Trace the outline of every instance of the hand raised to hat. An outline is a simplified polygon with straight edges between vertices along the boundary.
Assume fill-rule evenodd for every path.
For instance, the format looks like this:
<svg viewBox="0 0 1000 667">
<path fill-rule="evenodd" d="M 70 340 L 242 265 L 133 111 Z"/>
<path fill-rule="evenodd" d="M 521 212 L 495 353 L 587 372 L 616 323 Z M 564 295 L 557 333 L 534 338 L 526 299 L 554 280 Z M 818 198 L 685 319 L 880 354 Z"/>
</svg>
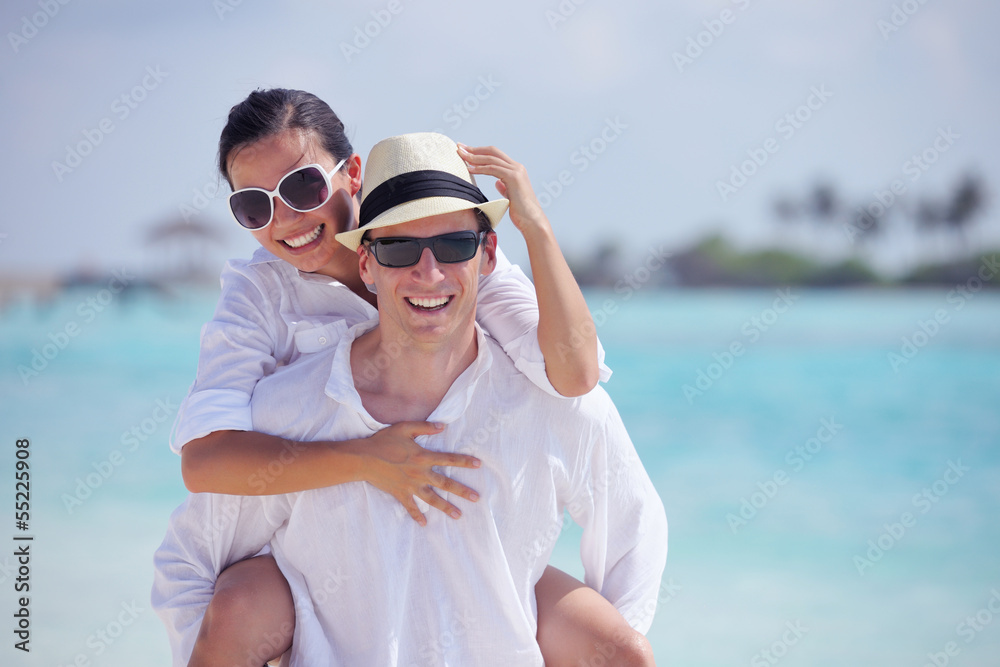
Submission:
<svg viewBox="0 0 1000 667">
<path fill-rule="evenodd" d="M 459 143 L 459 154 L 468 165 L 470 173 L 491 176 L 497 178 L 496 187 L 501 195 L 509 200 L 509 213 L 512 223 L 525 237 L 540 232 L 547 232 L 551 230 L 549 222 L 533 189 L 525 167 L 511 159 L 503 152 L 495 147 L 470 147 Z"/>
<path fill-rule="evenodd" d="M 509 200 L 510 219 L 525 239 L 538 306 L 537 339 L 544 358 L 547 377 L 556 391 L 565 396 L 578 396 L 590 391 L 598 382 L 600 375 L 596 330 L 585 299 L 559 247 L 552 228 L 532 187 L 525 168 L 495 147 L 469 147 L 458 143 L 459 156 L 467 163 L 470 173 L 495 177 L 497 190 Z"/>
</svg>

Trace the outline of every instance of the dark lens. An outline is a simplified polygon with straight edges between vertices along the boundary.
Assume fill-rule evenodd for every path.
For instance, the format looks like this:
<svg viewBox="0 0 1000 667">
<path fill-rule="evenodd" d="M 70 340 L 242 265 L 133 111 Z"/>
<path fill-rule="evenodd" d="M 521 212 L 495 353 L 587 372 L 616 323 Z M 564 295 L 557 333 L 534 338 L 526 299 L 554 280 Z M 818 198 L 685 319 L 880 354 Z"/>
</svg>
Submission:
<svg viewBox="0 0 1000 667">
<path fill-rule="evenodd" d="M 421 250 L 420 244 L 416 241 L 408 239 L 380 239 L 372 243 L 377 261 L 384 266 L 391 267 L 404 267 L 413 265 L 418 261 Z"/>
<path fill-rule="evenodd" d="M 269 222 L 271 215 L 270 199 L 266 193 L 258 190 L 248 190 L 233 194 L 230 199 L 230 205 L 236 219 L 245 227 L 249 229 L 258 229 L 263 227 Z"/>
<path fill-rule="evenodd" d="M 279 187 L 279 193 L 283 200 L 291 207 L 301 212 L 315 209 L 324 204 L 329 196 L 329 191 L 326 185 L 326 181 L 320 171 L 314 167 L 307 167 L 291 173 L 284 178 Z"/>
<path fill-rule="evenodd" d="M 438 261 L 444 263 L 455 263 L 467 261 L 475 255 L 478 244 L 477 236 L 471 232 L 464 232 L 455 234 L 442 236 L 435 239 L 433 247 L 434 254 Z"/>
</svg>

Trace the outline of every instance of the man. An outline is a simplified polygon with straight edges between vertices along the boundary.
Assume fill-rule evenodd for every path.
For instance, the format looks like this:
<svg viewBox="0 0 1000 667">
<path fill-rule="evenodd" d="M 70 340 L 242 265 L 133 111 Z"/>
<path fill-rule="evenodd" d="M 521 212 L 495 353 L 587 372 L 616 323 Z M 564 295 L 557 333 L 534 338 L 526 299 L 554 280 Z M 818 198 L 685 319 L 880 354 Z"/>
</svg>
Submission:
<svg viewBox="0 0 1000 667">
<path fill-rule="evenodd" d="M 660 502 L 607 395 L 600 389 L 574 400 L 553 397 L 533 386 L 475 323 L 477 281 L 494 267 L 496 239 L 492 229 L 504 210 L 481 195 L 452 141 L 436 134 L 416 134 L 380 141 L 369 156 L 360 228 L 337 236 L 346 246 L 358 249 L 361 275 L 379 294 L 379 319 L 351 327 L 339 322 L 321 340 L 303 340 L 300 358 L 257 383 L 253 396 L 255 430 L 304 441 L 363 437 L 393 422 L 428 419 L 448 425 L 442 433 L 426 438 L 434 450 L 473 452 L 483 463 L 478 471 L 455 470 L 454 479 L 479 490 L 479 500 L 465 506 L 461 523 L 433 513 L 424 528 L 406 519 L 396 500 L 360 482 L 286 495 L 245 498 L 196 494 L 172 517 L 171 531 L 158 553 L 154 605 L 175 630 L 174 645 L 189 646 L 218 572 L 228 564 L 253 554 L 268 542 L 296 600 L 296 627 L 291 660 L 302 665 L 539 664 L 534 590 L 560 532 L 564 508 L 584 528 L 581 551 L 588 585 L 605 596 L 638 631 L 649 629 L 666 553 L 666 523 Z"/>
</svg>

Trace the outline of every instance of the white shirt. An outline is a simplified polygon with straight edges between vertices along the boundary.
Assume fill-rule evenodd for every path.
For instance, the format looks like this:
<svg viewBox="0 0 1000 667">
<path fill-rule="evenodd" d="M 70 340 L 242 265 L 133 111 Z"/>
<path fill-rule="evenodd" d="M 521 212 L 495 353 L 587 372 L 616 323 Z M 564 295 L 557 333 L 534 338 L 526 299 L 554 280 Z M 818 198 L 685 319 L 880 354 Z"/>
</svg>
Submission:
<svg viewBox="0 0 1000 667">
<path fill-rule="evenodd" d="M 419 437 L 422 446 L 439 451 L 472 452 L 484 462 L 480 469 L 449 468 L 449 475 L 481 493 L 476 504 L 445 494 L 464 511 L 459 521 L 430 511 L 426 528 L 413 522 L 394 498 L 361 481 L 287 495 L 248 497 L 193 493 L 171 518 L 168 534 L 155 557 L 156 570 L 152 604 L 167 626 L 177 666 L 187 662 L 218 573 L 228 565 L 256 553 L 268 540 L 295 597 L 297 619 L 291 657 L 292 665 L 455 665 L 542 665 L 537 643 L 534 587 L 545 568 L 561 528 L 564 508 L 583 528 L 581 551 L 587 584 L 606 597 L 639 632 L 650 627 L 666 555 L 666 522 L 663 506 L 607 394 L 600 388 L 576 399 L 554 398 L 533 385 L 477 326 L 478 356 L 460 376 L 428 419 L 449 425 L 441 434 Z M 350 351 L 354 338 L 375 325 L 374 321 L 340 331 L 336 348 L 322 347 L 259 381 L 252 397 L 253 429 L 297 440 L 363 438 L 384 427 L 365 411 L 351 378 Z"/>
<path fill-rule="evenodd" d="M 221 274 L 222 291 L 213 319 L 203 327 L 199 363 L 196 379 L 179 409 L 169 444 L 176 453 L 188 442 L 218 430 L 253 430 L 249 400 L 259 379 L 297 358 L 303 340 L 307 344 L 336 345 L 329 326 L 344 319 L 350 325 L 377 317 L 376 309 L 331 277 L 302 272 L 260 247 L 250 260 L 230 260 Z M 530 380 L 549 393 L 559 396 L 546 375 L 543 356 L 537 340 L 538 310 L 533 285 L 519 268 L 511 264 L 498 248 L 496 269 L 480 281 L 476 318 Z M 604 350 L 598 342 L 601 381 L 607 381 L 612 373 L 604 363 Z"/>
</svg>

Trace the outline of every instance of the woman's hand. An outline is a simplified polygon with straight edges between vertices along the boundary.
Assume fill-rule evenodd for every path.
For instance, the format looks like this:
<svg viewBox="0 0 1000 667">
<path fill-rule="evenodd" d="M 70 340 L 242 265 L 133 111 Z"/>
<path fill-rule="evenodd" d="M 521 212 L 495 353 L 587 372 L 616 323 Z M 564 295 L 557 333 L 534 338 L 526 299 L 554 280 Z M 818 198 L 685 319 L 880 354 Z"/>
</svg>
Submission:
<svg viewBox="0 0 1000 667">
<path fill-rule="evenodd" d="M 551 231 L 550 224 L 532 187 L 525 167 L 509 158 L 505 153 L 494 147 L 471 147 L 459 144 L 459 154 L 469 167 L 470 173 L 481 174 L 497 178 L 496 187 L 500 195 L 508 199 L 510 219 L 517 229 L 525 236 L 541 231 Z"/>
<path fill-rule="evenodd" d="M 427 521 L 412 497 L 416 496 L 455 519 L 461 516 L 459 508 L 448 502 L 433 490 L 437 488 L 475 502 L 479 496 L 474 490 L 433 470 L 433 466 L 447 466 L 477 468 L 481 465 L 479 459 L 468 455 L 427 450 L 416 443 L 414 439 L 417 435 L 429 435 L 441 432 L 445 426 L 428 422 L 403 422 L 387 427 L 367 438 L 364 479 L 376 487 L 397 499 L 415 521 L 424 526 Z"/>
<path fill-rule="evenodd" d="M 549 222 L 532 188 L 525 168 L 495 147 L 469 147 L 458 143 L 458 153 L 467 164 L 471 174 L 483 174 L 497 178 L 496 187 L 501 194 L 509 199 L 509 212 L 511 220 L 524 237 L 538 304 L 537 338 L 545 363 L 546 375 L 557 392 L 570 397 L 582 395 L 595 387 L 600 377 L 596 329 L 585 299 L 559 247 Z"/>
</svg>

